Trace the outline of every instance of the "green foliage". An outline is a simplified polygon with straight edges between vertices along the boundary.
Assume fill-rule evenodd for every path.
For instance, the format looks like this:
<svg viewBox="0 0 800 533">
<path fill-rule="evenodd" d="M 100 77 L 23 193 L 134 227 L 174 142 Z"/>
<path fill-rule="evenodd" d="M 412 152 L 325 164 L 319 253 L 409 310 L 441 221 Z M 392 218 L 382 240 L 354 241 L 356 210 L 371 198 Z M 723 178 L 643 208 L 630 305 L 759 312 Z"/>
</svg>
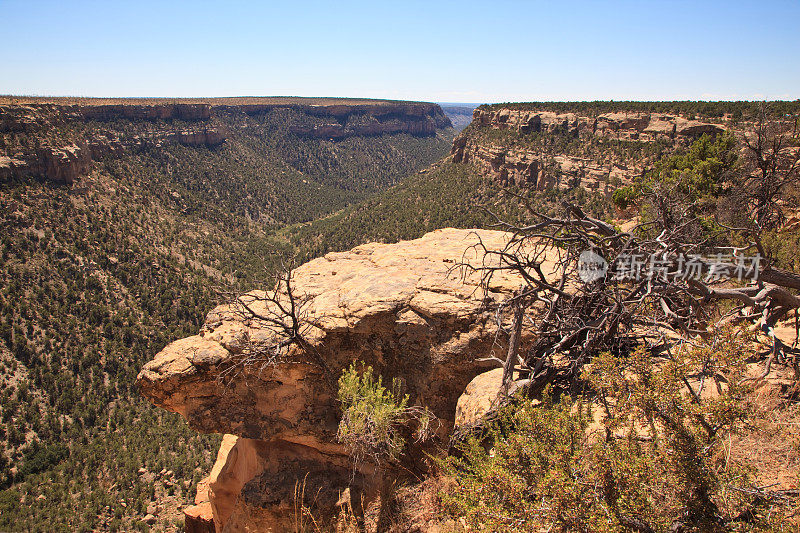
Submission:
<svg viewBox="0 0 800 533">
<path fill-rule="evenodd" d="M 618 188 L 612 196 L 613 203 L 622 210 L 636 205 L 643 223 L 655 223 L 650 229 L 657 234 L 664 228 L 681 231 L 686 242 L 698 242 L 706 239 L 710 244 L 717 241 L 721 229 L 715 218 L 728 208 L 725 198 L 731 194 L 731 185 L 736 171 L 737 157 L 737 147 L 735 137 L 730 133 L 724 133 L 713 137 L 704 135 L 696 141 L 683 153 L 676 153 L 658 160 L 653 169 L 640 176 L 630 185 Z M 726 220 L 741 213 L 725 213 Z"/>
<path fill-rule="evenodd" d="M 69 452 L 68 447 L 62 443 L 55 443 L 43 446 L 34 441 L 34 443 L 26 449 L 23 458 L 22 468 L 20 470 L 20 474 L 23 478 L 33 474 L 48 470 L 57 464 L 67 456 Z"/>
<path fill-rule="evenodd" d="M 724 133 L 713 137 L 704 135 L 692 144 L 686 153 L 673 155 L 660 159 L 652 170 L 636 180 L 632 185 L 619 188 L 613 196 L 613 200 L 619 207 L 624 208 L 643 198 L 658 193 L 666 195 L 680 195 L 687 202 L 713 203 L 720 194 L 725 180 L 736 162 L 736 141 L 731 133 Z"/>
<path fill-rule="evenodd" d="M 621 209 L 627 209 L 635 204 L 640 197 L 640 193 L 634 185 L 626 185 L 616 189 L 612 195 L 612 202 Z"/>
<path fill-rule="evenodd" d="M 461 447 L 461 457 L 447 459 L 444 470 L 453 476 L 458 489 L 441 495 L 446 508 L 454 517 L 463 516 L 475 531 L 539 531 L 543 528 L 570 531 L 670 530 L 677 524 L 703 531 L 720 530 L 725 522 L 746 515 L 756 518 L 759 502 L 740 489 L 748 487 L 748 466 L 727 460 L 723 451 L 730 435 L 749 418 L 744 363 L 749 354 L 748 339 L 730 331 L 719 331 L 709 342 L 696 347 L 684 346 L 668 358 L 655 358 L 640 348 L 628 356 L 600 355 L 584 373 L 586 392 L 573 397 L 564 394 L 555 402 L 547 391 L 540 406 L 523 399 L 501 409 L 496 421 L 480 439 L 474 437 Z"/>
<path fill-rule="evenodd" d="M 776 261 L 777 266 L 787 269 L 794 272 L 800 272 L 800 228 L 795 227 L 783 229 L 778 231 L 770 231 L 762 236 L 762 242 L 768 255 Z"/>
<path fill-rule="evenodd" d="M 725 172 L 730 171 L 737 159 L 735 138 L 732 133 L 727 132 L 713 137 L 704 135 L 692 144 L 686 155 L 676 155 L 660 160 L 651 174 L 647 175 L 640 185 L 643 189 L 651 188 L 657 183 L 685 195 L 692 201 L 715 198 L 720 195 L 722 183 L 726 176 Z"/>
<path fill-rule="evenodd" d="M 592 479 L 593 470 L 584 431 L 587 423 L 580 408 L 574 413 L 569 402 L 553 404 L 548 401 L 543 407 L 533 407 L 528 403 L 510 404 L 502 410 L 495 425 L 489 430 L 490 452 L 475 438 L 470 439 L 461 451 L 464 457 L 460 459 L 450 458 L 445 468 L 456 478 L 457 489 L 442 495 L 445 506 L 455 516 L 464 516 L 470 527 L 480 531 L 535 531 L 548 524 L 557 524 L 564 528 L 598 531 L 604 517 L 593 494 Z"/>
<path fill-rule="evenodd" d="M 0 492 L 0 530 L 5 531 L 12 531 L 12 528 L 16 526 L 15 518 L 16 516 L 15 510 L 19 507 L 22 496 L 18 490 L 5 490 Z"/>
<path fill-rule="evenodd" d="M 347 447 L 357 463 L 367 459 L 377 461 L 397 459 L 403 450 L 404 440 L 397 427 L 404 421 L 408 412 L 408 396 L 400 393 L 401 382 L 395 378 L 389 389 L 383 386 L 382 376 L 374 376 L 372 367 L 368 366 L 359 371 L 355 362 L 343 372 L 338 382 L 338 398 L 341 404 L 342 416 L 337 435 L 338 440 Z"/>
</svg>

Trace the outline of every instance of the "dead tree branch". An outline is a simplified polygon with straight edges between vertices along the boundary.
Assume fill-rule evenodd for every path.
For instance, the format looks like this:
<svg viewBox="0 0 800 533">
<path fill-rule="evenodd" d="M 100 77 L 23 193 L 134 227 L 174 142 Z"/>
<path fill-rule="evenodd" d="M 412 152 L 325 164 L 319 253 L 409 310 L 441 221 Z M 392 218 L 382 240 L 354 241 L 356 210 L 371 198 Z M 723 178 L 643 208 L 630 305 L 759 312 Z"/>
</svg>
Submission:
<svg viewBox="0 0 800 533">
<path fill-rule="evenodd" d="M 585 364 L 602 351 L 625 355 L 635 346 L 645 345 L 653 353 L 663 353 L 679 340 L 709 335 L 709 325 L 717 316 L 717 304 L 724 299 L 738 303 L 737 313 L 758 318 L 761 330 L 772 338 L 772 359 L 795 353 L 795 348 L 784 345 L 772 332 L 776 323 L 790 311 L 800 308 L 800 300 L 791 290 L 800 288 L 800 275 L 779 269 L 766 257 L 742 277 L 741 282 L 731 281 L 732 264 L 720 264 L 713 259 L 722 253 L 708 246 L 707 242 L 687 243 L 682 240 L 681 227 L 663 228 L 655 238 L 651 227 L 624 232 L 588 215 L 576 205 L 564 204 L 564 216 L 552 217 L 534 212 L 536 222 L 526 225 L 517 225 L 495 217 L 494 227 L 508 232 L 510 240 L 500 249 L 488 249 L 480 239 L 476 247 L 484 256 L 483 265 L 476 267 L 464 263 L 458 266 L 480 274 L 484 291 L 488 291 L 492 278 L 500 272 L 516 274 L 524 285 L 503 307 L 513 310 L 513 326 L 504 367 L 503 384 L 511 380 L 511 370 L 519 365 L 521 378 L 530 379 L 529 391 L 539 390 L 549 383 L 559 383 L 566 387 L 574 386 Z M 586 251 L 607 261 L 608 269 L 599 278 L 588 280 L 581 278 L 580 261 Z M 523 321 L 534 321 L 536 338 L 522 353 L 518 347 Z M 746 246 L 732 249 L 736 253 L 763 248 L 757 239 Z M 522 305 L 524 297 L 543 306 Z M 629 269 L 625 276 L 620 270 L 626 263 Z"/>
</svg>

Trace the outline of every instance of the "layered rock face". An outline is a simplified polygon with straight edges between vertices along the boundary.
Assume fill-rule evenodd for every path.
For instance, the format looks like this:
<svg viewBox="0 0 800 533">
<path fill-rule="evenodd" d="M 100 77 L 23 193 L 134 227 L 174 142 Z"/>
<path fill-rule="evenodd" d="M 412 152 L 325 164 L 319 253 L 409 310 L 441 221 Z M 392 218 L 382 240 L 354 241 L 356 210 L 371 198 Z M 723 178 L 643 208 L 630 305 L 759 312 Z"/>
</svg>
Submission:
<svg viewBox="0 0 800 533">
<path fill-rule="evenodd" d="M 211 104 L 193 104 L 177 103 L 175 104 L 137 105 L 101 105 L 75 106 L 75 112 L 80 114 L 83 118 L 91 120 L 112 120 L 121 118 L 135 120 L 170 120 L 174 119 L 187 120 L 203 120 L 211 118 Z"/>
<path fill-rule="evenodd" d="M 488 110 L 476 109 L 472 119 L 482 126 L 497 129 L 515 129 L 521 133 L 536 132 L 555 132 L 560 131 L 576 136 L 598 136 L 647 142 L 662 138 L 669 139 L 698 137 L 703 134 L 715 135 L 726 130 L 722 125 L 687 119 L 679 116 L 656 113 L 630 113 L 620 112 L 601 114 L 594 118 L 570 113 L 561 114 L 547 111 L 530 111 L 505 108 L 497 110 Z"/>
<path fill-rule="evenodd" d="M 573 155 L 547 153 L 540 147 L 528 148 L 524 139 L 511 145 L 501 141 L 492 142 L 480 139 L 475 135 L 476 131 L 504 130 L 521 137 L 526 134 L 535 133 L 579 139 L 583 141 L 594 139 L 600 142 L 619 141 L 650 143 L 661 141 L 676 145 L 686 145 L 703 134 L 716 135 L 726 130 L 722 125 L 692 120 L 673 115 L 641 113 L 606 113 L 593 118 L 572 113 L 559 114 L 547 111 L 528 111 L 506 108 L 491 110 L 475 109 L 472 130 L 467 130 L 454 140 L 451 156 L 455 162 L 466 162 L 476 165 L 486 174 L 503 186 L 513 185 L 530 187 L 540 190 L 580 185 L 591 191 L 610 193 L 621 183 L 629 182 L 644 171 L 646 165 L 641 161 L 625 161 L 611 157 L 596 158 L 578 157 Z"/>
<path fill-rule="evenodd" d="M 419 239 L 390 245 L 373 243 L 342 253 L 331 253 L 294 270 L 294 289 L 302 302 L 307 349 L 294 349 L 276 361 L 239 365 L 243 354 L 252 354 L 276 337 L 273 329 L 236 311 L 234 305 L 221 306 L 210 312 L 199 334 L 170 344 L 142 369 L 137 381 L 142 393 L 157 405 L 183 415 L 195 430 L 236 435 L 227 437 L 209 482 L 209 499 L 217 531 L 288 530 L 296 481 L 305 479 L 306 491 L 315 490 L 320 514 L 330 514 L 340 492 L 348 485 L 369 496 L 381 482 L 373 472 L 361 469 L 354 474 L 348 456 L 335 437 L 340 415 L 336 394 L 336 379 L 352 361 L 364 361 L 387 379 L 400 378 L 413 404 L 429 407 L 441 423 L 440 433 L 443 438 L 453 426 L 458 398 L 472 378 L 491 367 L 481 360 L 492 354 L 499 356 L 506 348 L 491 307 L 519 286 L 519 280 L 510 275 L 497 275 L 488 291 L 481 290 L 476 274 L 452 267 L 463 260 L 477 266 L 488 260 L 474 245 L 480 240 L 490 249 L 502 247 L 508 237 L 502 232 L 446 229 L 431 233 Z M 259 314 L 267 313 L 271 306 L 251 298 L 249 306 Z"/>
<path fill-rule="evenodd" d="M 46 105 L 0 106 L 0 133 L 23 134 L 30 139 L 27 143 L 37 145 L 6 155 L 0 154 L 0 180 L 31 176 L 39 176 L 55 182 L 70 184 L 87 175 L 95 161 L 117 157 L 147 145 L 157 147 L 167 144 L 178 144 L 197 147 L 215 147 L 226 141 L 223 131 L 202 122 L 210 117 L 210 106 L 182 104 L 145 106 L 125 105 L 62 106 L 47 104 Z M 73 142 L 58 143 L 58 131 L 71 123 L 89 120 L 163 121 L 180 120 L 197 122 L 189 128 L 165 127 L 142 134 L 124 136 L 110 128 L 99 129 L 86 136 L 75 138 Z"/>
<path fill-rule="evenodd" d="M 377 102 L 368 104 L 252 103 L 237 105 L 222 100 L 214 103 L 150 103 L 132 104 L 102 103 L 78 104 L 28 103 L 20 105 L 0 105 L 0 134 L 25 135 L 25 149 L 0 150 L 0 180 L 33 175 L 68 184 L 88 174 L 94 161 L 118 156 L 146 145 L 157 148 L 165 144 L 178 144 L 195 147 L 215 147 L 224 143 L 227 135 L 226 128 L 219 126 L 217 116 L 221 114 L 228 116 L 258 115 L 280 109 L 289 109 L 309 119 L 302 125 L 286 125 L 287 130 L 304 137 L 338 140 L 354 136 L 368 137 L 389 134 L 405 133 L 417 136 L 429 136 L 452 125 L 438 105 L 425 103 Z M 69 130 L 69 124 L 90 124 L 90 134 L 58 141 L 60 131 Z M 126 122 L 148 126 L 140 128 L 142 133 L 132 134 L 118 127 Z"/>
<path fill-rule="evenodd" d="M 146 144 L 159 147 L 166 143 L 197 147 L 215 147 L 226 141 L 224 135 L 215 128 L 199 128 L 195 130 L 182 130 L 145 136 L 132 136 L 122 141 L 115 136 L 99 134 L 83 141 L 56 147 L 45 145 L 30 153 L 18 154 L 14 157 L 0 156 L 0 180 L 31 175 L 44 177 L 54 182 L 71 184 L 90 173 L 93 162 L 109 158 L 118 157 L 132 150 L 140 148 Z"/>
<path fill-rule="evenodd" d="M 562 188 L 579 184 L 588 190 L 606 193 L 613 191 L 613 183 L 625 183 L 643 172 L 643 165 L 618 162 L 601 163 L 589 158 L 564 155 L 548 156 L 537 150 L 514 147 L 507 147 L 500 144 L 483 144 L 463 135 L 455 139 L 451 154 L 455 163 L 470 163 L 478 167 L 484 174 L 503 186 L 516 185 L 542 190 L 553 188 Z"/>
<path fill-rule="evenodd" d="M 411 103 L 407 104 L 386 104 L 376 107 L 361 105 L 350 106 L 342 105 L 320 106 L 304 106 L 299 109 L 313 116 L 336 118 L 337 122 L 310 127 L 295 126 L 291 130 L 297 134 L 317 138 L 340 139 L 353 136 L 376 136 L 385 134 L 406 133 L 417 136 L 434 135 L 437 130 L 452 126 L 450 121 L 437 104 Z M 347 125 L 348 119 L 354 116 L 365 117 L 359 123 Z"/>
</svg>

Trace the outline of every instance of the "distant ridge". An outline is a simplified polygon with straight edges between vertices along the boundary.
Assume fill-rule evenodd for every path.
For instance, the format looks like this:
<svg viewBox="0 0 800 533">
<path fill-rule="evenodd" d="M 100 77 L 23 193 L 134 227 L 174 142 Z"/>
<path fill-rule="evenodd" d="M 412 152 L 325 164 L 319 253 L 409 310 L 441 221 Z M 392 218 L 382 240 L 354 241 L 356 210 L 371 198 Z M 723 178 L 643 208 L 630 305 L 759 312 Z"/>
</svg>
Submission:
<svg viewBox="0 0 800 533">
<path fill-rule="evenodd" d="M 273 105 L 292 104 L 319 105 L 375 105 L 405 103 L 429 103 L 431 102 L 361 98 L 315 97 L 272 96 L 213 97 L 182 98 L 162 97 L 116 97 L 112 98 L 96 97 L 48 96 L 26 96 L 0 95 L 0 105 L 29 104 L 86 105 L 153 105 L 176 104 L 194 104 L 223 105 L 228 106 L 237 105 L 269 104 Z"/>
</svg>

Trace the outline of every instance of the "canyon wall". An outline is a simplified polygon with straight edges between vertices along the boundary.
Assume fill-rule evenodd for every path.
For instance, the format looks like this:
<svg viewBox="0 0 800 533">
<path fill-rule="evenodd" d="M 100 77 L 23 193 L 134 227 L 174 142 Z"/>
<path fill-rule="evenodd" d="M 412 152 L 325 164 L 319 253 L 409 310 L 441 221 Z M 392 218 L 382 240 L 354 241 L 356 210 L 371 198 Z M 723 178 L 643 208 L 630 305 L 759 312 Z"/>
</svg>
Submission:
<svg viewBox="0 0 800 533">
<path fill-rule="evenodd" d="M 591 191 L 609 193 L 620 184 L 629 182 L 647 169 L 647 160 L 621 157 L 612 148 L 615 144 L 634 143 L 652 144 L 656 142 L 675 147 L 688 145 L 703 134 L 716 135 L 725 131 L 724 125 L 687 119 L 680 116 L 656 113 L 607 113 L 592 117 L 569 113 L 503 108 L 475 109 L 471 126 L 455 139 L 451 152 L 453 161 L 470 163 L 478 167 L 483 173 L 503 186 L 514 185 L 544 190 L 553 187 L 562 188 L 580 185 Z M 567 145 L 571 138 L 588 144 L 593 141 L 596 148 L 594 154 L 574 154 L 565 149 L 561 152 L 557 145 Z M 541 142 L 549 136 L 554 142 Z"/>
<path fill-rule="evenodd" d="M 190 130 L 178 130 L 147 135 L 137 135 L 122 139 L 112 134 L 100 134 L 65 145 L 52 146 L 46 143 L 34 149 L 15 154 L 14 157 L 0 156 L 0 181 L 28 176 L 39 176 L 58 183 L 71 184 L 90 172 L 93 162 L 109 158 L 117 157 L 147 145 L 159 147 L 166 143 L 171 143 L 197 147 L 213 147 L 222 144 L 225 140 L 224 134 L 215 128 L 199 128 Z"/>
<path fill-rule="evenodd" d="M 479 109 L 474 110 L 473 120 L 477 125 L 494 129 L 512 129 L 521 133 L 538 132 L 563 132 L 570 135 L 583 137 L 594 136 L 649 142 L 659 139 L 677 140 L 694 138 L 704 134 L 720 134 L 725 128 L 718 124 L 687 119 L 681 116 L 655 113 L 618 112 L 601 114 L 594 117 L 583 116 L 573 113 L 557 113 L 549 111 L 534 111 L 509 108 L 493 109 Z"/>
<path fill-rule="evenodd" d="M 68 184 L 88 174 L 94 161 L 118 156 L 146 145 L 158 147 L 168 143 L 197 147 L 214 147 L 222 145 L 226 140 L 228 133 L 225 123 L 239 115 L 253 116 L 281 109 L 288 109 L 311 119 L 307 125 L 286 124 L 286 129 L 301 137 L 336 140 L 355 136 L 366 137 L 403 133 L 418 136 L 430 136 L 452 125 L 437 104 L 376 101 L 368 104 L 254 103 L 232 104 L 224 103 L 149 103 L 145 104 L 93 103 L 86 104 L 34 103 L 0 105 L 0 180 L 34 176 Z M 6 135 L 25 139 L 20 145 L 5 139 Z"/>
</svg>

